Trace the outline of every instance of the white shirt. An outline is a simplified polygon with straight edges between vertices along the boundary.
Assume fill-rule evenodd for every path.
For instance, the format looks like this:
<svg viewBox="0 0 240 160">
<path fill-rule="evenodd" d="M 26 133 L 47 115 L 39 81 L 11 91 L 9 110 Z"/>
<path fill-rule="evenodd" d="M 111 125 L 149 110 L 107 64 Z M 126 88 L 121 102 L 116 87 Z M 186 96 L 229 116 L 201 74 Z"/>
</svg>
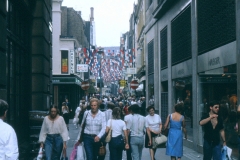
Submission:
<svg viewBox="0 0 240 160">
<path fill-rule="evenodd" d="M 132 114 L 129 114 L 124 117 L 124 122 L 125 120 L 126 124 L 131 120 L 132 116 Z"/>
<path fill-rule="evenodd" d="M 68 139 L 68 132 L 66 124 L 63 118 L 64 117 L 59 116 L 55 121 L 51 121 L 47 115 L 44 119 L 41 129 L 39 137 L 39 142 L 45 142 L 47 134 L 60 134 L 63 140 L 63 141 L 67 141 Z"/>
<path fill-rule="evenodd" d="M 112 137 L 116 137 L 123 134 L 123 130 L 126 130 L 126 125 L 124 121 L 120 119 L 114 120 L 116 119 L 109 119 L 107 123 L 107 127 L 112 128 Z"/>
<path fill-rule="evenodd" d="M 111 109 L 107 109 L 104 113 L 105 113 L 106 121 L 107 123 L 108 121 L 108 120 L 112 118 L 112 110 Z"/>
<path fill-rule="evenodd" d="M 0 119 L 0 160 L 17 160 L 19 155 L 18 146 L 17 137 L 15 132 L 13 128 L 8 124 L 2 121 L 4 120 Z"/>
<path fill-rule="evenodd" d="M 105 132 L 106 126 L 106 121 L 105 114 L 99 110 L 98 109 L 98 113 L 95 116 L 94 118 L 92 115 L 91 110 L 89 111 L 85 111 L 84 113 L 84 117 L 82 123 L 83 124 L 86 119 L 86 125 L 84 131 L 85 134 L 95 134 L 100 138 L 102 137 Z M 86 117 L 87 114 L 87 119 Z"/>
<path fill-rule="evenodd" d="M 155 113 L 152 117 L 151 115 L 146 116 L 146 127 L 148 127 L 152 130 L 158 132 L 160 131 L 160 127 L 159 127 L 162 122 L 160 116 L 156 114 Z"/>
<path fill-rule="evenodd" d="M 131 130 L 131 135 L 129 136 L 133 136 L 142 137 L 144 136 L 145 126 L 146 120 L 145 122 L 145 117 L 142 116 L 138 114 L 133 114 L 131 119 L 127 124 L 127 129 Z"/>
</svg>

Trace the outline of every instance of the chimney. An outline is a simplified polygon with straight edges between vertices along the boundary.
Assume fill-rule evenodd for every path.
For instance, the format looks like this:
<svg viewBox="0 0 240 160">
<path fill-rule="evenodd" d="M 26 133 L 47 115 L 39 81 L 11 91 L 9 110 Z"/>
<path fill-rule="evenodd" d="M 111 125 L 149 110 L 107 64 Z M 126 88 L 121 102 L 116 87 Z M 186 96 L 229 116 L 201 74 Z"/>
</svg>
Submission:
<svg viewBox="0 0 240 160">
<path fill-rule="evenodd" d="M 90 9 L 91 11 L 90 22 L 94 21 L 94 8 L 92 6 Z"/>
</svg>

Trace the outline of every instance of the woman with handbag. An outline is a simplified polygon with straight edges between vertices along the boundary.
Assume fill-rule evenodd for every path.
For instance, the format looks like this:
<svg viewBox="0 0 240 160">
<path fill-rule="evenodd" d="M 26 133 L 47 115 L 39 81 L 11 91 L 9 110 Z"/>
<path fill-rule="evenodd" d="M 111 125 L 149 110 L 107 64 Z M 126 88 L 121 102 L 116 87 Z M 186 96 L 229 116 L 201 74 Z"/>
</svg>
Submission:
<svg viewBox="0 0 240 160">
<path fill-rule="evenodd" d="M 153 105 L 147 107 L 147 112 L 150 114 L 146 116 L 146 124 L 147 134 L 145 136 L 145 148 L 149 148 L 150 156 L 151 156 L 151 160 L 152 160 L 156 159 L 154 157 L 156 152 L 156 148 L 153 148 L 153 143 L 152 139 L 158 135 L 159 134 L 161 134 L 162 127 L 162 123 L 161 119 L 159 115 L 155 114 L 155 109 Z"/>
<path fill-rule="evenodd" d="M 182 115 L 181 115 L 184 105 L 183 107 L 183 103 L 179 103 L 175 105 L 175 112 L 169 115 L 168 116 L 164 126 L 164 128 L 167 128 L 170 123 L 170 127 L 168 135 L 166 151 L 166 155 L 167 155 L 171 156 L 171 160 L 176 160 L 176 156 L 178 160 L 180 160 L 183 155 L 183 136 L 182 132 L 184 132 L 186 140 L 187 138 L 187 134 L 184 116 Z"/>
<path fill-rule="evenodd" d="M 107 139 L 110 135 L 111 139 L 109 143 L 110 156 L 110 160 L 122 160 L 122 152 L 124 148 L 128 149 L 129 148 L 127 132 L 126 127 L 125 121 L 121 120 L 121 109 L 118 107 L 117 107 L 113 109 L 112 115 L 112 119 L 109 119 L 107 123 L 106 131 L 107 135 Z M 122 135 L 122 133 L 124 133 L 125 139 L 125 145 L 124 143 L 124 139 Z"/>
</svg>

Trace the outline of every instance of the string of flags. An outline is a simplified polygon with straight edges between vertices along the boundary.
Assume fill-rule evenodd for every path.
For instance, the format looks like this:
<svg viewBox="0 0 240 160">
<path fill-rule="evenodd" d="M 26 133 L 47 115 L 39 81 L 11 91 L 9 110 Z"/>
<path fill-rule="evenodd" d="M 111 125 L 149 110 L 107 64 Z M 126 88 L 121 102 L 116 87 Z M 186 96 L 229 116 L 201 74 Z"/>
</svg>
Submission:
<svg viewBox="0 0 240 160">
<path fill-rule="evenodd" d="M 135 49 L 117 50 L 113 50 L 107 49 L 109 50 L 103 50 L 103 52 L 101 55 L 97 53 L 99 51 L 95 49 L 91 49 L 83 48 L 81 53 L 79 55 L 80 61 L 81 61 L 85 64 L 89 65 L 90 72 L 95 76 L 95 78 L 101 77 L 102 78 L 104 82 L 110 82 L 119 80 L 123 78 L 123 71 L 127 69 L 128 68 L 132 68 L 134 63 L 135 63 Z M 102 56 L 103 58 L 100 57 Z M 101 70 L 101 75 L 100 73 Z"/>
</svg>

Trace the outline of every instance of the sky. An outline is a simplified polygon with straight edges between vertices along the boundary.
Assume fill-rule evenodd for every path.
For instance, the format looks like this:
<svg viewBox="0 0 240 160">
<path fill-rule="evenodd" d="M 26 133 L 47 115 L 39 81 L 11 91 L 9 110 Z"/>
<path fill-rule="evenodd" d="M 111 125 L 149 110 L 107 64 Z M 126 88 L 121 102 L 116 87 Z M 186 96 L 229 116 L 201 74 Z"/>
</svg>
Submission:
<svg viewBox="0 0 240 160">
<path fill-rule="evenodd" d="M 122 33 L 126 33 L 129 29 L 129 21 L 131 13 L 132 15 L 134 2 L 137 3 L 137 0 L 63 0 L 62 6 L 72 7 L 73 9 L 77 11 L 81 11 L 82 17 L 84 20 L 89 21 L 90 19 L 90 8 L 93 7 L 94 9 L 94 18 L 96 29 L 96 42 L 97 46 L 107 47 L 112 46 L 119 46 L 120 44 L 120 37 Z"/>
</svg>

